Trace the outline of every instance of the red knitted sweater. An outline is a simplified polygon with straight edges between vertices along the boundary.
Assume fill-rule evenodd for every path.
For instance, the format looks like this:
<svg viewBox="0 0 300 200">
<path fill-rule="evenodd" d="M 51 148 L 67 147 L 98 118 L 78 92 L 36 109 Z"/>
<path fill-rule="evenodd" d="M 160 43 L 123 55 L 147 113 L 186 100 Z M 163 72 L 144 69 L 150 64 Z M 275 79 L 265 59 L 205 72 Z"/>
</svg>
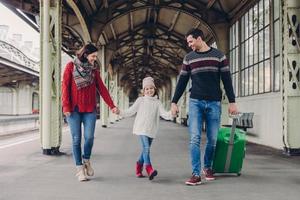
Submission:
<svg viewBox="0 0 300 200">
<path fill-rule="evenodd" d="M 94 70 L 95 76 L 95 81 L 90 85 L 79 90 L 77 88 L 73 76 L 73 72 L 74 66 L 73 62 L 69 62 L 66 66 L 64 71 L 62 85 L 62 100 L 63 112 L 72 112 L 77 105 L 80 112 L 93 112 L 96 107 L 96 95 L 97 89 L 108 106 L 109 106 L 112 110 L 115 106 L 110 96 L 108 91 L 101 78 L 100 79 L 100 74 L 98 70 Z"/>
</svg>

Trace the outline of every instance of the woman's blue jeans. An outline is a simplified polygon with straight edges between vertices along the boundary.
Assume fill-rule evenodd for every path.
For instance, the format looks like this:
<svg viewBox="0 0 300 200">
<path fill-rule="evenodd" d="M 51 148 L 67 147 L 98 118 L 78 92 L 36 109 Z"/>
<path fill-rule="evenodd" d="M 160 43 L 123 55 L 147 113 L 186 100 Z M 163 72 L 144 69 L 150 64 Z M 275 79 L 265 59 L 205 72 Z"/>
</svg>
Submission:
<svg viewBox="0 0 300 200">
<path fill-rule="evenodd" d="M 140 135 L 140 139 L 142 146 L 142 152 L 138 161 L 140 164 L 151 165 L 150 156 L 150 148 L 153 140 L 154 139 L 144 135 Z"/>
<path fill-rule="evenodd" d="M 192 175 L 200 175 L 201 163 L 201 148 L 200 150 L 202 128 L 203 120 L 207 121 L 206 122 L 206 145 L 204 157 L 204 168 L 211 168 L 216 144 L 216 139 L 220 124 L 221 110 L 221 105 L 220 101 L 215 101 L 199 100 L 190 98 L 189 107 L 189 122 L 190 144 L 190 153 L 192 168 Z"/>
<path fill-rule="evenodd" d="M 82 165 L 82 158 L 86 159 L 90 159 L 92 149 L 94 140 L 94 135 L 96 119 L 96 111 L 92 112 L 78 112 L 77 106 L 72 114 L 66 118 L 69 125 L 72 137 L 72 143 L 73 155 L 75 162 L 76 166 Z M 82 132 L 81 127 L 83 123 L 84 137 L 84 146 L 83 150 L 84 152 L 82 156 L 81 142 Z"/>
</svg>

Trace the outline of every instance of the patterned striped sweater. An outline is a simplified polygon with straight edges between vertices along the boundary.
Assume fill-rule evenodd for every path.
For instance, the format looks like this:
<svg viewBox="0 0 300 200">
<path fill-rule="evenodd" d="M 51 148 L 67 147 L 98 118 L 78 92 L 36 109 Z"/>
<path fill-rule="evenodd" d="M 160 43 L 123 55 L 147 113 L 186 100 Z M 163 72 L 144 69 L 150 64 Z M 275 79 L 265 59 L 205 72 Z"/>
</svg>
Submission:
<svg viewBox="0 0 300 200">
<path fill-rule="evenodd" d="M 193 51 L 187 54 L 184 58 L 180 75 L 172 101 L 173 103 L 177 103 L 183 93 L 190 77 L 192 81 L 192 86 L 190 90 L 190 98 L 201 100 L 221 101 L 222 97 L 222 92 L 220 86 L 220 80 L 222 80 L 225 90 L 227 96 L 230 103 L 235 102 L 235 95 L 233 89 L 230 71 L 228 60 L 224 54 L 220 51 L 216 49 L 211 47 L 208 51 L 204 52 L 197 52 Z"/>
</svg>

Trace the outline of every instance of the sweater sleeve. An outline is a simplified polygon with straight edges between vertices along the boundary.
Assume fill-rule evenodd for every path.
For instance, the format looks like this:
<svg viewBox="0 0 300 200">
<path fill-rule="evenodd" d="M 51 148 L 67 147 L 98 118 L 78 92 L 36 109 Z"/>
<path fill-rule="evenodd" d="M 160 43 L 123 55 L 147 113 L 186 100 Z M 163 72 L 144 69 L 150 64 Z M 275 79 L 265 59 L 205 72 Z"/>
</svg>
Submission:
<svg viewBox="0 0 300 200">
<path fill-rule="evenodd" d="M 95 71 L 96 85 L 98 90 L 101 96 L 107 105 L 108 105 L 110 109 L 114 109 L 112 108 L 116 107 L 114 104 L 113 100 L 112 100 L 107 88 L 106 87 L 103 82 L 100 76 L 100 72 L 97 70 Z"/>
<path fill-rule="evenodd" d="M 230 71 L 229 62 L 225 55 L 221 58 L 220 67 L 221 77 L 224 87 L 226 94 L 227 97 L 230 103 L 234 103 L 235 101 L 235 96 L 232 83 L 231 75 Z"/>
<path fill-rule="evenodd" d="M 172 120 L 172 116 L 171 111 L 166 111 L 162 105 L 160 101 L 159 103 L 159 108 L 160 116 L 166 120 Z"/>
<path fill-rule="evenodd" d="M 172 99 L 172 103 L 177 103 L 185 90 L 186 87 L 190 77 L 190 67 L 185 57 L 183 61 L 182 68 L 180 72 L 179 78 L 175 91 L 174 95 Z"/>
<path fill-rule="evenodd" d="M 134 103 L 132 106 L 125 110 L 120 110 L 120 115 L 124 117 L 127 117 L 132 116 L 137 113 L 139 107 L 142 100 L 142 99 L 140 96 Z"/>
<path fill-rule="evenodd" d="M 62 101 L 63 113 L 70 112 L 72 111 L 71 102 L 70 97 L 71 99 L 71 89 L 72 79 L 73 63 L 71 62 L 69 62 L 66 66 L 64 71 L 62 85 Z"/>
</svg>

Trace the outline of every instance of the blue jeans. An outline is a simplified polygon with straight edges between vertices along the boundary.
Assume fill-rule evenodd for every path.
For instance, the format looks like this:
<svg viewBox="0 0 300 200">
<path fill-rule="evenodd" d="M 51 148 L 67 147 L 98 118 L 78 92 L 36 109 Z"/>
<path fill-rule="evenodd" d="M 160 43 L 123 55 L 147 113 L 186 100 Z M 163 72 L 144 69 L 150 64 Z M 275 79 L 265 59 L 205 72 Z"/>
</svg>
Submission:
<svg viewBox="0 0 300 200">
<path fill-rule="evenodd" d="M 216 139 L 220 124 L 221 110 L 221 105 L 220 101 L 215 101 L 199 100 L 191 98 L 189 104 L 189 122 L 190 144 L 190 153 L 192 168 L 192 175 L 200 175 L 201 163 L 201 149 L 200 151 L 201 137 L 203 120 L 206 120 L 206 145 L 204 157 L 204 168 L 211 168 L 216 144 Z"/>
<path fill-rule="evenodd" d="M 151 165 L 150 156 L 150 148 L 153 140 L 154 139 L 144 135 L 140 135 L 140 139 L 142 146 L 142 152 L 138 161 L 140 164 Z"/>
<path fill-rule="evenodd" d="M 92 149 L 94 140 L 94 135 L 96 119 L 96 111 L 92 112 L 79 112 L 77 106 L 74 111 L 71 115 L 67 117 L 67 121 L 70 127 L 70 129 L 72 137 L 72 143 L 73 155 L 75 162 L 76 166 L 82 165 L 82 158 L 86 159 L 90 159 Z M 81 141 L 82 133 L 81 126 L 83 123 L 84 135 L 84 154 L 82 155 L 81 145 Z"/>
</svg>

